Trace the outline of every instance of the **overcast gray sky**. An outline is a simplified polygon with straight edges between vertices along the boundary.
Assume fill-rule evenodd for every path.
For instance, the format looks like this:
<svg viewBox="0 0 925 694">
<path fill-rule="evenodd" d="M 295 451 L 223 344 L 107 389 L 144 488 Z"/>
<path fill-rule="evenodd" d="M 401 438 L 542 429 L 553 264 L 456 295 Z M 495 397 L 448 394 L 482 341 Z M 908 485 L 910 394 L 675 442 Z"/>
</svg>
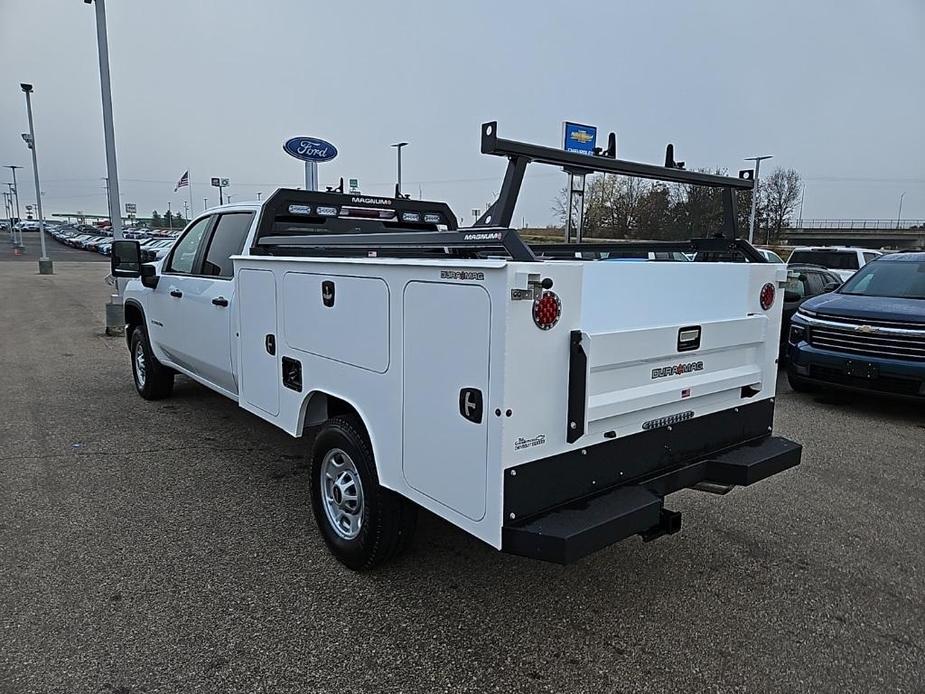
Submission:
<svg viewBox="0 0 925 694">
<path fill-rule="evenodd" d="M 484 206 L 498 190 L 505 162 L 478 154 L 479 123 L 497 118 L 502 136 L 559 146 L 563 118 L 618 131 L 620 158 L 660 163 L 669 140 L 689 166 L 744 167 L 743 156 L 773 153 L 772 165 L 797 168 L 807 181 L 804 217 L 894 217 L 904 191 L 903 217 L 925 217 L 925 0 L 807 0 L 681 2 L 430 0 L 313 2 L 308 0 L 108 0 L 114 115 L 123 202 L 137 202 L 142 213 L 182 208 L 187 192 L 172 193 L 177 177 L 190 168 L 194 209 L 217 200 L 208 178 L 227 175 L 235 200 L 255 199 L 255 192 L 302 184 L 302 166 L 282 152 L 282 141 L 297 134 L 325 138 L 340 148 L 337 160 L 320 166 L 323 184 L 354 176 L 365 194 L 388 194 L 395 182 L 394 141 L 404 140 L 405 191 L 448 201 L 460 217 Z M 20 81 L 33 82 L 39 161 L 46 212 L 105 211 L 105 162 L 93 7 L 79 0 L 0 0 L 0 164 L 21 164 L 21 202 L 34 201 L 31 161 L 19 135 L 28 129 Z M 547 167 L 533 167 L 515 217 L 537 226 L 552 221 L 551 202 L 565 175 Z"/>
</svg>

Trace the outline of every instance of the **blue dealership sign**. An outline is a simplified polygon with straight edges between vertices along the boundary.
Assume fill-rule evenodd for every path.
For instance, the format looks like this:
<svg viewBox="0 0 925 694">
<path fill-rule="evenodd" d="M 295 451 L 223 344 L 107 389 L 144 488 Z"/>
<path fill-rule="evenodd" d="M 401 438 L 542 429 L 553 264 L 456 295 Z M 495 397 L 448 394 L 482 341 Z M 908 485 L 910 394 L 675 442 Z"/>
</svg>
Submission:
<svg viewBox="0 0 925 694">
<path fill-rule="evenodd" d="M 563 124 L 563 149 L 568 152 L 590 155 L 594 153 L 596 143 L 597 127 L 564 121 Z"/>
<path fill-rule="evenodd" d="M 306 137 L 296 137 L 290 139 L 284 143 L 283 148 L 286 153 L 295 158 L 310 162 L 323 162 L 331 160 L 337 156 L 337 150 L 335 146 L 327 141 L 316 138 Z"/>
</svg>

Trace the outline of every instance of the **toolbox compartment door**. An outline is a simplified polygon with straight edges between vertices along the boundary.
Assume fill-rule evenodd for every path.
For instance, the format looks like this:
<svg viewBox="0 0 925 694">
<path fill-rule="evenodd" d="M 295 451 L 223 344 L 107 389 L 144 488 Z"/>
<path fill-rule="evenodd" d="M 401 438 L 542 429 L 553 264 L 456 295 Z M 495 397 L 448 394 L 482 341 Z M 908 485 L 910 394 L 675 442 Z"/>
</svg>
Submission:
<svg viewBox="0 0 925 694">
<path fill-rule="evenodd" d="M 277 416 L 280 408 L 279 389 L 281 378 L 278 351 L 275 347 L 277 340 L 277 304 L 276 285 L 274 273 L 268 270 L 243 269 L 238 272 L 238 290 L 236 294 L 240 315 L 239 404 L 244 408 L 264 418 L 268 415 Z"/>
<path fill-rule="evenodd" d="M 482 286 L 414 281 L 406 285 L 403 296 L 403 332 L 402 336 L 403 394 L 402 417 L 403 475 L 412 488 L 472 520 L 478 521 L 485 516 L 489 403 L 490 297 Z"/>
</svg>

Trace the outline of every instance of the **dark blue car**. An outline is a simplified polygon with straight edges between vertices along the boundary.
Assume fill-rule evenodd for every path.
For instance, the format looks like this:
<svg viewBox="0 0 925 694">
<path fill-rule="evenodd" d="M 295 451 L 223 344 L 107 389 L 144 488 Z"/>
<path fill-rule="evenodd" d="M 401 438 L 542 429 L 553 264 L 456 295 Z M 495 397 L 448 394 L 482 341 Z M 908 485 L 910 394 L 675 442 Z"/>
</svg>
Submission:
<svg viewBox="0 0 925 694">
<path fill-rule="evenodd" d="M 886 255 L 864 266 L 837 291 L 812 298 L 801 305 L 792 319 L 788 337 L 789 349 L 788 380 L 795 391 L 804 391 L 819 386 L 875 391 L 925 400 L 925 252 L 906 252 Z"/>
</svg>

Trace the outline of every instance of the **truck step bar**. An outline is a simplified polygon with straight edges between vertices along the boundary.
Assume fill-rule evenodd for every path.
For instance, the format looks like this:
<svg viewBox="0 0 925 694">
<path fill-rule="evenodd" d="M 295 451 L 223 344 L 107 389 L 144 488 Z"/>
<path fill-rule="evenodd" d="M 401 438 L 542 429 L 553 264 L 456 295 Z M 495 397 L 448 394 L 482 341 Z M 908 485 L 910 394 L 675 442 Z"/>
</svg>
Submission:
<svg viewBox="0 0 925 694">
<path fill-rule="evenodd" d="M 802 446 L 781 437 L 768 437 L 757 443 L 743 445 L 707 459 L 693 462 L 635 483 L 615 488 L 598 495 L 574 501 L 516 525 L 503 527 L 502 550 L 509 553 L 562 564 L 567 564 L 616 542 L 638 534 L 646 541 L 681 530 L 681 515 L 662 507 L 666 494 L 704 482 L 720 485 L 749 485 L 799 464 Z"/>
</svg>

